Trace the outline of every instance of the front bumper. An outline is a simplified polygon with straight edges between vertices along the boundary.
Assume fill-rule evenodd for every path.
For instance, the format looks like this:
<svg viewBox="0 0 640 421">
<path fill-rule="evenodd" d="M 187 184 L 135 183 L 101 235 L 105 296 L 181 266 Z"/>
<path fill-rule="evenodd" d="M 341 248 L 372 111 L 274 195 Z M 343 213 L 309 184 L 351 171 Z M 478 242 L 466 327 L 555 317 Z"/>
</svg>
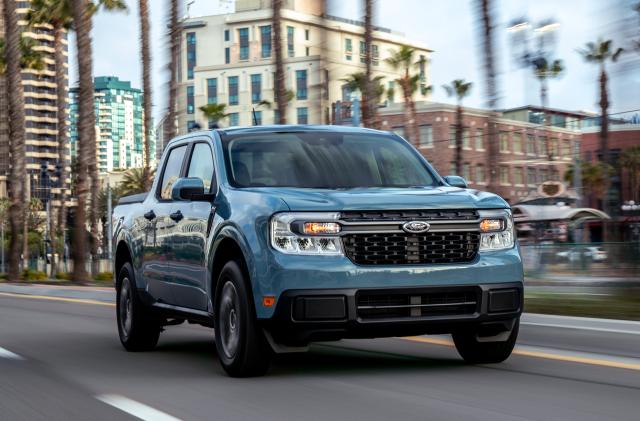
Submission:
<svg viewBox="0 0 640 421">
<path fill-rule="evenodd" d="M 523 306 L 523 282 L 510 282 L 473 285 L 458 285 L 415 287 L 287 290 L 281 294 L 273 318 L 261 320 L 265 328 L 269 330 L 277 342 L 289 345 L 300 345 L 315 341 L 338 340 L 344 338 L 365 338 L 453 333 L 457 331 L 470 330 L 489 336 L 511 329 L 513 320 L 521 314 Z"/>
</svg>

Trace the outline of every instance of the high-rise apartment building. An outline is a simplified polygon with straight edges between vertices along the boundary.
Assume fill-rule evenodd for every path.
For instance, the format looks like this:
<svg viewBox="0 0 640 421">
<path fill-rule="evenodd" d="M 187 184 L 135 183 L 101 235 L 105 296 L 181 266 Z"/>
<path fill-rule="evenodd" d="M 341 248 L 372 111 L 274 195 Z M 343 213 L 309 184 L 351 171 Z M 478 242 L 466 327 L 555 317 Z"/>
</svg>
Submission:
<svg viewBox="0 0 640 421">
<path fill-rule="evenodd" d="M 221 124 L 225 126 L 263 124 L 272 124 L 276 119 L 274 88 L 275 70 L 271 2 L 267 0 L 236 0 L 235 13 L 189 18 L 183 21 L 180 64 L 179 69 L 178 130 L 181 135 L 198 126 L 206 128 L 214 123 L 207 120 L 199 108 L 210 103 L 226 104 L 229 115 Z M 362 22 L 324 15 L 321 6 L 323 2 L 315 0 L 284 0 L 281 27 L 286 89 L 291 97 L 287 111 L 287 122 L 293 124 L 321 124 L 330 122 L 331 104 L 337 101 L 349 101 L 360 93 L 348 91 L 344 80 L 352 74 L 365 71 L 365 59 L 364 26 Z M 383 77 L 384 88 L 393 88 L 394 82 L 402 73 L 384 62 L 391 52 L 406 44 L 416 50 L 415 60 L 424 59 L 415 71 L 420 73 L 422 88 L 415 93 L 415 100 L 426 100 L 429 94 L 426 87 L 430 84 L 428 58 L 431 51 L 425 46 L 388 29 L 376 27 L 373 33 L 372 54 L 373 75 Z M 395 87 L 395 102 L 402 101 L 399 87 Z"/>
<path fill-rule="evenodd" d="M 96 118 L 97 153 L 99 172 L 104 173 L 119 170 L 143 166 L 144 141 L 145 137 L 143 126 L 143 95 L 140 89 L 132 88 L 130 82 L 121 80 L 114 76 L 95 77 L 94 84 L 95 95 L 94 102 Z M 71 88 L 71 155 L 76 157 L 77 151 L 78 88 Z M 155 142 L 152 134 L 150 148 L 151 162 L 155 163 Z"/>
<path fill-rule="evenodd" d="M 48 25 L 39 25 L 34 28 L 29 28 L 26 18 L 30 8 L 30 1 L 16 1 L 18 21 L 23 37 L 36 41 L 34 49 L 40 51 L 43 56 L 44 66 L 42 70 L 25 69 L 22 73 L 22 81 L 24 92 L 26 123 L 26 166 L 28 177 L 27 188 L 32 197 L 39 197 L 41 191 L 39 179 L 42 165 L 46 165 L 52 176 L 57 165 L 66 165 L 68 175 L 70 171 L 70 161 L 68 152 L 61 158 L 58 153 L 57 108 L 57 87 L 55 78 L 54 40 L 52 27 Z M 0 197 L 6 196 L 6 186 L 11 160 L 10 155 L 7 121 L 8 106 L 6 98 L 7 94 L 4 77 L 0 75 Z M 65 35 L 63 42 L 65 59 L 64 70 L 66 74 L 68 68 L 67 59 L 67 40 Z M 2 12 L 0 15 L 0 37 L 4 38 L 4 25 Z M 56 194 L 61 190 L 53 187 L 53 206 L 57 204 Z M 70 178 L 66 179 L 64 184 L 68 190 Z M 63 88 L 67 89 L 67 82 Z"/>
</svg>

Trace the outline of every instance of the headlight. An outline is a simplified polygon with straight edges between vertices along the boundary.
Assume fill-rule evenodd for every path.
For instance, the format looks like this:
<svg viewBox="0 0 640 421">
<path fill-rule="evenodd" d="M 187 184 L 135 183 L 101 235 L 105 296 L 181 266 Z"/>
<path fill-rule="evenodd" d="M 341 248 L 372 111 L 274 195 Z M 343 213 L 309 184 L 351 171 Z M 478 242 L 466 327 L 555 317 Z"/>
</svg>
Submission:
<svg viewBox="0 0 640 421">
<path fill-rule="evenodd" d="M 488 251 L 508 249 L 513 247 L 515 242 L 515 235 L 512 217 L 510 210 L 489 210 L 485 211 L 480 211 L 481 220 L 480 225 L 481 236 L 480 243 L 480 251 Z"/>
<path fill-rule="evenodd" d="M 286 254 L 311 255 L 343 255 L 341 240 L 337 235 L 342 227 L 336 222 L 339 218 L 339 213 L 304 213 L 280 213 L 273 216 L 271 220 L 271 244 L 274 249 Z"/>
</svg>

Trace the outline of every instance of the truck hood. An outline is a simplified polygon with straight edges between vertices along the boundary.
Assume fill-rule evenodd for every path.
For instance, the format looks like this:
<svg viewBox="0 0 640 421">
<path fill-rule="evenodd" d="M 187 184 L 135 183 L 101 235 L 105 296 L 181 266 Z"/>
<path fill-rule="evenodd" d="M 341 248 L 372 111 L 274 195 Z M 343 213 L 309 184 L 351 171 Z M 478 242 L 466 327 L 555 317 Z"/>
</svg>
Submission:
<svg viewBox="0 0 640 421">
<path fill-rule="evenodd" d="M 284 188 L 260 188 L 264 192 L 280 198 L 285 202 L 292 211 L 319 211 L 401 209 L 486 209 L 509 208 L 509 204 L 497 195 L 472 189 L 466 189 L 444 186 L 437 187 L 413 188 L 360 188 L 339 190 L 319 189 Z"/>
</svg>

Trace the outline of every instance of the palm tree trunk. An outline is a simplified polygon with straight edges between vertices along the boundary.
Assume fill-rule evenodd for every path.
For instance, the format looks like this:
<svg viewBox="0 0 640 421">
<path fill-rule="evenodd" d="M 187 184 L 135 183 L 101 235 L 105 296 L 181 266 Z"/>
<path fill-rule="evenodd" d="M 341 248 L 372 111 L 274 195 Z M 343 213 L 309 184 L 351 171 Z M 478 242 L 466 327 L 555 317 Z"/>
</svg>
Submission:
<svg viewBox="0 0 640 421">
<path fill-rule="evenodd" d="M 86 269 L 87 248 L 86 243 L 86 228 L 89 167 L 90 163 L 95 161 L 95 148 L 91 147 L 91 143 L 95 143 L 95 127 L 94 92 L 92 74 L 92 50 L 90 33 L 91 29 L 91 18 L 88 0 L 73 0 L 72 5 L 76 34 L 77 54 L 79 81 L 79 91 L 78 160 L 78 172 L 76 176 L 76 188 L 77 204 L 75 216 L 73 256 L 74 262 L 73 280 L 78 283 L 87 283 L 89 279 Z"/>
<path fill-rule="evenodd" d="M 56 244 L 59 236 L 60 239 L 59 244 L 53 248 L 63 252 L 64 248 L 64 243 L 66 219 L 66 163 L 68 141 L 67 132 L 67 88 L 66 71 L 64 66 L 65 60 L 62 41 L 63 39 L 64 31 L 60 24 L 54 25 L 54 42 L 55 74 L 57 93 L 57 109 L 58 153 L 59 175 L 58 183 L 60 189 L 59 198 L 60 204 L 57 215 L 57 229 L 51 231 L 53 235 L 52 244 Z M 56 275 L 58 271 L 57 261 L 55 257 L 55 253 L 52 253 L 52 276 Z"/>
<path fill-rule="evenodd" d="M 602 162 L 604 165 L 605 181 L 604 185 L 603 204 L 603 211 L 609 215 L 610 210 L 609 192 L 611 185 L 611 176 L 609 171 L 610 165 L 610 157 L 608 143 L 608 109 L 609 105 L 607 85 L 608 77 L 603 64 L 602 64 L 599 81 L 600 85 L 600 97 L 601 119 L 600 142 L 600 147 L 602 154 Z M 607 241 L 609 236 L 606 221 L 603 221 L 603 240 Z"/>
<path fill-rule="evenodd" d="M 169 34 L 170 52 L 170 64 L 169 66 L 170 74 L 168 98 L 168 108 L 164 125 L 164 136 L 167 141 L 171 139 L 177 135 L 176 126 L 176 111 L 178 75 L 178 68 L 180 56 L 180 31 L 178 19 L 178 0 L 169 0 L 170 4 Z"/>
<path fill-rule="evenodd" d="M 285 79 L 284 64 L 282 48 L 281 12 L 282 4 L 282 0 L 273 0 L 272 5 L 273 12 L 272 19 L 272 25 L 274 45 L 273 47 L 275 59 L 276 74 L 275 87 L 275 93 L 279 118 L 278 124 L 286 124 L 287 120 L 287 104 L 288 106 L 285 84 Z"/>
<path fill-rule="evenodd" d="M 8 97 L 9 119 L 9 139 L 10 161 L 11 165 L 8 189 L 10 203 L 9 214 L 11 234 L 9 248 L 9 258 L 8 279 L 15 281 L 19 279 L 20 269 L 20 262 L 21 232 L 24 226 L 25 216 L 24 185 L 26 179 L 25 156 L 25 125 L 24 94 L 20 67 L 21 59 L 20 40 L 21 34 L 18 27 L 18 22 L 16 14 L 16 2 L 12 0 L 4 0 L 3 16 L 5 23 L 5 43 L 6 82 Z"/>
<path fill-rule="evenodd" d="M 404 115 L 405 119 L 405 129 L 407 133 L 409 140 L 416 145 L 417 145 L 419 141 L 418 136 L 418 127 L 416 117 L 416 113 L 415 102 L 413 101 L 411 89 L 409 85 L 408 77 L 406 77 L 401 86 L 402 87 L 405 104 L 405 111 Z M 408 76 L 408 70 L 407 73 Z"/>
<path fill-rule="evenodd" d="M 455 135 L 456 149 L 455 155 L 456 175 L 461 176 L 463 167 L 462 158 L 462 132 L 463 134 L 462 124 L 463 112 L 461 104 L 459 103 L 456 110 L 456 131 Z"/>
<path fill-rule="evenodd" d="M 497 106 L 497 93 L 495 64 L 494 41 L 493 5 L 491 0 L 480 0 L 478 5 L 482 31 L 483 59 L 486 87 L 487 105 L 490 110 L 488 121 L 487 136 L 488 141 L 489 177 L 488 189 L 492 191 L 497 191 L 499 187 L 498 168 L 498 136 L 496 122 L 495 110 Z"/>
<path fill-rule="evenodd" d="M 139 0 L 140 35 L 141 47 L 143 90 L 143 108 L 144 116 L 143 120 L 144 146 L 144 156 L 143 161 L 146 174 L 150 173 L 150 136 L 152 125 L 152 98 L 151 75 L 151 64 L 150 43 L 149 39 L 150 31 L 148 0 Z M 144 188 L 146 192 L 151 187 L 145 184 Z M 150 179 L 147 176 L 145 180 Z"/>
<path fill-rule="evenodd" d="M 365 31 L 364 35 L 365 47 L 365 64 L 366 68 L 365 73 L 365 91 L 362 96 L 362 112 L 363 122 L 365 127 L 374 127 L 373 111 L 376 104 L 375 103 L 372 93 L 372 48 L 373 37 L 372 10 L 372 0 L 365 0 Z"/>
</svg>

